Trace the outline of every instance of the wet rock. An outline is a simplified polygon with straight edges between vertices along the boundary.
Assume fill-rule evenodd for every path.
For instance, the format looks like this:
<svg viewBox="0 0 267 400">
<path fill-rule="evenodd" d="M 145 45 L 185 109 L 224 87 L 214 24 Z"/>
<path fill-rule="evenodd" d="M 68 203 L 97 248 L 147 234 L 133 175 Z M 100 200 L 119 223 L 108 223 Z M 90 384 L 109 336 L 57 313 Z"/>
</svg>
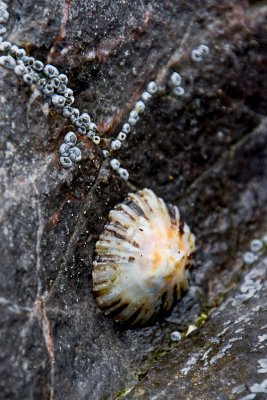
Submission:
<svg viewBox="0 0 267 400">
<path fill-rule="evenodd" d="M 210 319 L 202 329 L 193 333 L 178 346 L 160 359 L 150 370 L 145 378 L 124 398 L 129 399 L 196 399 L 238 399 L 242 400 L 266 398 L 267 390 L 267 374 L 266 361 L 267 337 L 266 333 L 267 325 L 267 253 L 265 253 L 242 278 L 236 288 L 230 291 L 223 303 L 210 315 Z"/>
<path fill-rule="evenodd" d="M 119 131 L 129 111 L 150 80 L 155 79 L 166 85 L 152 101 L 118 156 L 130 173 L 129 184 L 122 182 L 103 159 L 101 149 L 80 137 L 83 160 L 73 171 L 61 170 L 58 160 L 58 148 L 70 126 L 38 92 L 25 85 L 10 71 L 0 68 L 0 148 L 1 226 L 0 306 L 1 310 L 0 337 L 0 399 L 115 399 L 137 384 L 158 358 L 175 346 L 170 335 L 176 330 L 184 335 L 190 324 L 200 326 L 202 312 L 207 316 L 211 309 L 233 307 L 230 296 L 237 296 L 237 292 L 227 294 L 245 272 L 243 254 L 248 251 L 252 238 L 260 239 L 267 233 L 267 166 L 266 9 L 262 2 L 247 2 L 243 0 L 214 2 L 210 0 L 176 2 L 153 0 L 149 4 L 126 1 L 15 1 L 9 1 L 10 25 L 6 38 L 27 49 L 28 54 L 55 65 L 68 76 L 80 109 L 89 113 L 105 137 L 110 138 Z M 175 307 L 170 315 L 151 326 L 130 330 L 121 328 L 105 317 L 97 307 L 92 293 L 91 270 L 95 243 L 107 220 L 108 211 L 134 188 L 149 187 L 166 200 L 178 205 L 184 218 L 197 236 L 198 249 L 189 292 Z M 213 317 L 219 332 L 219 317 L 215 310 L 194 340 L 180 341 L 175 353 L 179 359 L 185 342 L 187 353 L 182 353 L 185 365 L 205 345 L 201 331 L 212 327 Z M 222 353 L 223 343 L 209 343 L 213 350 L 207 356 L 207 371 L 212 371 L 226 359 L 232 349 L 249 365 L 252 353 L 235 340 L 223 356 L 210 365 L 211 359 Z M 174 97 L 167 81 L 173 71 L 180 72 L 185 93 L 184 97 Z M 254 374 L 243 392 L 235 388 L 226 374 L 224 382 L 233 390 L 252 395 L 264 385 Z M 211 51 L 203 63 L 193 63 L 190 52 L 201 44 L 207 44 Z M 132 392 L 132 396 L 149 393 L 149 373 L 148 378 Z M 253 313 L 253 296 L 246 303 L 251 320 L 262 312 Z M 262 334 L 255 326 L 255 338 L 247 330 L 248 343 Z M 226 311 L 221 311 L 221 333 L 224 327 Z M 264 363 L 252 358 L 258 369 L 264 369 Z M 165 389 L 167 377 L 158 377 Z"/>
</svg>

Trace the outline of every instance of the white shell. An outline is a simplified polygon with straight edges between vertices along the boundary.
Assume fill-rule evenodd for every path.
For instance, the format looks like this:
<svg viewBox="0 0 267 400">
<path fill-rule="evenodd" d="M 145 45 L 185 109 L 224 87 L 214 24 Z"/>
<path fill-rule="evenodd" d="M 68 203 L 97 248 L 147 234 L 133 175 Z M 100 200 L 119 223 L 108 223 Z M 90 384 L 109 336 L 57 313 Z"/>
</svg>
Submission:
<svg viewBox="0 0 267 400">
<path fill-rule="evenodd" d="M 169 311 L 174 303 L 181 295 L 181 289 L 187 290 L 187 269 L 191 263 L 191 256 L 195 249 L 195 239 L 187 224 L 181 222 L 178 207 L 167 204 L 149 189 L 145 189 L 134 194 L 130 193 L 124 202 L 118 205 L 110 212 L 109 217 L 110 222 L 106 225 L 96 245 L 96 258 L 93 264 L 93 289 L 99 306 L 105 311 L 106 315 L 112 316 L 117 322 L 126 322 L 130 325 L 144 324 L 154 319 L 158 315 Z"/>
</svg>

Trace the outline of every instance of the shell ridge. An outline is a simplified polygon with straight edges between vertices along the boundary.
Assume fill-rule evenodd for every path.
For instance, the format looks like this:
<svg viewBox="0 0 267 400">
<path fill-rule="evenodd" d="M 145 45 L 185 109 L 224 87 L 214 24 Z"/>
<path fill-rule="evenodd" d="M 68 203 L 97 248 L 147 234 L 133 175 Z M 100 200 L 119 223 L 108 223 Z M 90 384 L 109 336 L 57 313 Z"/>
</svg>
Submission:
<svg viewBox="0 0 267 400">
<path fill-rule="evenodd" d="M 105 225 L 104 230 L 96 244 L 96 255 L 92 270 L 93 288 L 99 307 L 103 309 L 104 313 L 112 317 L 119 322 L 125 322 L 132 326 L 139 324 L 144 324 L 155 319 L 157 315 L 170 311 L 173 305 L 186 289 L 188 285 L 188 268 L 192 263 L 192 255 L 195 250 L 195 237 L 191 232 L 188 225 L 181 220 L 179 210 L 175 205 L 165 203 L 163 199 L 157 196 L 149 189 L 145 189 L 136 193 L 130 193 L 123 202 L 115 207 L 109 214 L 109 222 Z"/>
</svg>

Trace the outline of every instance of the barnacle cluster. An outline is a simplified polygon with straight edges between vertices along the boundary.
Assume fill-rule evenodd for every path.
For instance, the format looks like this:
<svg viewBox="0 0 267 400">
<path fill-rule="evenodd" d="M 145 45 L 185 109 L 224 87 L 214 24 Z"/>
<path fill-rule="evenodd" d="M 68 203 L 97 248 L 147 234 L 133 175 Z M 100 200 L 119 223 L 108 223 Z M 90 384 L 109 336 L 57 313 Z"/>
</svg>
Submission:
<svg viewBox="0 0 267 400">
<path fill-rule="evenodd" d="M 100 144 L 100 138 L 97 134 L 97 126 L 90 120 L 90 116 L 86 113 L 82 113 L 76 108 L 71 107 L 75 100 L 72 89 L 67 86 L 68 82 L 68 77 L 64 74 L 60 73 L 56 67 L 50 64 L 44 65 L 43 62 L 32 57 L 27 56 L 25 50 L 12 43 L 5 41 L 0 36 L 0 65 L 13 70 L 16 75 L 22 78 L 25 83 L 29 85 L 35 85 L 37 89 L 47 97 L 51 99 L 51 104 L 57 109 L 61 111 L 64 117 L 69 119 L 76 128 L 79 134 L 86 134 L 88 138 L 96 144 Z M 64 146 L 60 146 L 59 152 L 60 156 L 60 161 L 63 167 L 70 168 L 73 162 L 78 162 L 81 158 L 81 151 L 75 146 L 73 141 L 69 141 L 69 132 L 64 137 Z M 6 2 L 0 1 L 0 35 L 5 33 L 6 29 L 2 24 L 8 21 L 9 15 Z M 72 132 L 72 138 L 77 137 Z M 75 139 L 75 145 L 78 139 Z"/>
<path fill-rule="evenodd" d="M 249 250 L 244 253 L 243 256 L 243 260 L 245 264 L 251 264 L 257 260 L 257 259 L 264 250 L 266 249 L 267 245 L 267 235 L 265 235 L 260 239 L 253 239 L 250 243 Z"/>
<path fill-rule="evenodd" d="M 79 134 L 87 134 L 88 138 L 98 145 L 100 139 L 96 134 L 96 125 L 90 120 L 90 116 L 86 113 L 80 113 L 78 109 L 71 107 L 74 101 L 73 91 L 67 87 L 68 79 L 66 75 L 60 73 L 56 67 L 50 64 L 45 65 L 40 61 L 26 55 L 25 50 L 7 41 L 0 42 L 0 52 L 6 53 L 0 57 L 0 63 L 7 68 L 13 69 L 15 74 L 23 79 L 23 81 L 29 85 L 35 85 L 37 89 L 50 99 L 53 106 L 59 110 L 61 110 L 64 117 L 69 119 L 73 125 L 77 128 Z M 63 167 L 70 168 L 73 162 L 77 162 L 81 160 L 81 153 L 78 147 L 75 147 L 74 142 L 77 143 L 77 139 L 75 134 L 71 131 L 71 137 L 76 139 L 70 140 L 70 131 L 65 135 L 64 144 L 59 147 L 60 161 Z"/>
<path fill-rule="evenodd" d="M 48 98 L 51 99 L 51 104 L 58 110 L 62 112 L 63 117 L 69 119 L 71 123 L 77 130 L 78 134 L 87 136 L 94 144 L 99 145 L 101 140 L 96 124 L 92 122 L 88 113 L 82 112 L 78 109 L 72 106 L 75 100 L 72 89 L 67 86 L 68 82 L 68 77 L 64 74 L 60 73 L 56 67 L 50 64 L 44 65 L 43 62 L 32 57 L 27 56 L 25 50 L 7 41 L 3 41 L 2 37 L 0 36 L 0 65 L 13 70 L 16 75 L 22 78 L 25 83 L 29 85 L 33 85 Z M 114 151 L 121 149 L 123 143 L 138 121 L 141 113 L 145 111 L 147 103 L 158 90 L 158 84 L 154 81 L 150 81 L 146 88 L 130 112 L 128 118 L 115 138 L 110 141 L 109 148 L 103 149 L 103 156 L 110 159 L 110 165 L 113 170 L 116 171 L 123 180 L 128 180 L 129 175 L 128 171 L 120 166 L 120 162 L 112 156 Z M 60 163 L 65 168 L 71 168 L 74 162 L 80 161 L 82 157 L 81 152 L 77 146 L 77 138 L 74 132 L 68 132 L 64 138 L 64 142 L 59 148 Z M 179 73 L 173 72 L 170 78 L 170 84 L 173 94 L 181 97 L 184 93 L 184 89 L 181 85 L 182 78 Z M 7 10 L 7 4 L 0 0 L 0 35 L 6 34 L 6 29 L 3 24 L 7 22 L 9 18 L 9 14 Z M 201 44 L 198 48 L 193 50 L 191 54 L 192 61 L 200 62 L 209 52 L 209 47 Z"/>
<path fill-rule="evenodd" d="M 6 27 L 3 25 L 8 22 L 9 16 L 9 14 L 7 10 L 7 4 L 5 2 L 1 1 L 0 2 L 0 35 L 4 35 L 2 34 L 6 33 Z"/>
<path fill-rule="evenodd" d="M 22 78 L 25 83 L 29 85 L 35 85 L 38 90 L 43 93 L 46 97 L 51 99 L 51 103 L 54 107 L 62 112 L 63 117 L 69 119 L 80 135 L 86 135 L 94 144 L 99 145 L 101 140 L 97 130 L 96 124 L 92 122 L 88 113 L 81 112 L 78 108 L 71 107 L 75 100 L 72 89 L 67 86 L 68 82 L 68 78 L 65 74 L 61 74 L 56 67 L 50 64 L 44 65 L 43 62 L 32 57 L 27 56 L 25 50 L 12 43 L 5 41 L 0 36 L 0 64 L 6 68 L 13 70 L 16 75 Z M 74 132 L 68 132 L 64 138 L 64 142 L 59 148 L 60 162 L 63 167 L 67 169 L 71 168 L 74 162 L 80 161 L 82 157 L 80 149 L 75 146 L 77 143 L 77 138 Z M 129 123 L 125 124 L 115 140 L 110 143 L 111 151 L 119 149 L 122 143 L 130 131 L 130 125 L 134 125 L 139 115 L 134 111 L 134 115 L 129 118 Z M 7 3 L 0 1 L 0 35 L 6 33 L 6 28 L 1 24 L 8 21 L 9 15 L 7 8 Z M 116 169 L 122 179 L 127 180 L 129 175 L 126 169 L 119 167 Z M 111 153 L 107 150 L 103 150 L 103 156 L 108 157 Z M 154 83 L 148 87 L 153 91 Z M 139 113 L 142 108 L 139 103 Z"/>
<path fill-rule="evenodd" d="M 125 322 L 129 325 L 144 324 L 156 318 L 157 315 L 168 312 L 177 299 L 181 297 L 181 291 L 187 289 L 187 270 L 192 262 L 192 254 L 195 249 L 195 238 L 186 223 L 182 222 L 178 208 L 165 202 L 150 190 L 145 189 L 134 194 L 130 193 L 124 202 L 118 205 L 109 213 L 109 221 L 96 244 L 96 257 L 93 268 L 93 288 L 98 304 L 107 315 L 111 316 L 118 322 Z"/>
<path fill-rule="evenodd" d="M 173 89 L 172 90 L 173 93 L 178 96 L 182 96 L 184 94 L 184 90 L 182 86 L 181 85 L 182 79 L 180 74 L 176 72 L 173 72 L 170 78 L 170 82 Z"/>
<path fill-rule="evenodd" d="M 191 53 L 191 59 L 196 62 L 202 62 L 204 57 L 208 55 L 209 53 L 209 47 L 206 45 L 201 44 L 197 49 L 193 49 Z"/>
<path fill-rule="evenodd" d="M 151 99 L 152 95 L 156 93 L 158 89 L 156 82 L 152 81 L 147 85 L 146 91 L 143 92 L 140 99 L 136 102 L 134 107 L 129 114 L 127 123 L 124 123 L 121 130 L 115 139 L 111 143 L 111 150 L 118 150 L 121 148 L 122 142 L 126 140 L 127 136 L 131 130 L 136 124 L 139 119 L 139 114 L 145 111 L 146 105 L 145 103 Z M 129 176 L 128 171 L 120 167 L 120 162 L 116 159 L 111 159 L 110 164 L 113 170 L 118 171 L 119 175 L 123 180 L 127 180 Z M 109 152 L 105 152 L 105 156 L 109 156 Z"/>
</svg>

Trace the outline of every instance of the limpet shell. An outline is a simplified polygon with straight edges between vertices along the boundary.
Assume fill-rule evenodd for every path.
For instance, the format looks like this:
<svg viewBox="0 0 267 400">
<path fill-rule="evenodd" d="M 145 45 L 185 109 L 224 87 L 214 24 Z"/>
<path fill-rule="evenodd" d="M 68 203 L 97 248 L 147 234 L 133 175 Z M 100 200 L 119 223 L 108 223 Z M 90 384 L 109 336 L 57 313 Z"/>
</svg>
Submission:
<svg viewBox="0 0 267 400">
<path fill-rule="evenodd" d="M 109 214 L 109 221 L 96 244 L 96 256 L 93 266 L 93 289 L 98 305 L 107 315 L 112 317 L 118 322 L 126 323 L 130 325 L 142 325 L 155 319 L 157 315 L 168 312 L 177 299 L 181 297 L 181 289 L 186 290 L 188 285 L 187 278 L 187 270 L 192 262 L 192 254 L 195 250 L 195 236 L 191 233 L 187 224 L 181 221 L 179 211 L 177 207 L 166 203 L 149 189 L 144 189 L 134 194 L 130 193 L 123 203 L 119 204 Z"/>
</svg>

